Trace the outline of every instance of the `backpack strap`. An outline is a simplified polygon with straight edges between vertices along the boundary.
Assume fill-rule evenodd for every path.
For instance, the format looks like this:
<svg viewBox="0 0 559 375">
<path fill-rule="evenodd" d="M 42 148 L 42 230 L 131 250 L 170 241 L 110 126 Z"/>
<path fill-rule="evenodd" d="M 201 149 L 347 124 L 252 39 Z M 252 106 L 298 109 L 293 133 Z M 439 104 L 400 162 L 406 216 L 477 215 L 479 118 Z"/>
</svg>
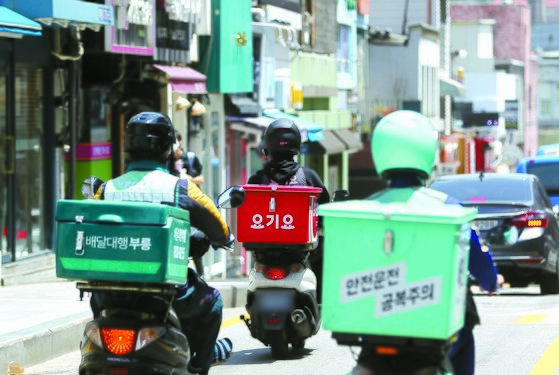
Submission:
<svg viewBox="0 0 559 375">
<path fill-rule="evenodd" d="M 304 170 L 301 166 L 297 171 L 295 175 L 296 177 L 297 185 L 302 186 L 309 186 L 308 182 L 305 175 Z"/>
</svg>

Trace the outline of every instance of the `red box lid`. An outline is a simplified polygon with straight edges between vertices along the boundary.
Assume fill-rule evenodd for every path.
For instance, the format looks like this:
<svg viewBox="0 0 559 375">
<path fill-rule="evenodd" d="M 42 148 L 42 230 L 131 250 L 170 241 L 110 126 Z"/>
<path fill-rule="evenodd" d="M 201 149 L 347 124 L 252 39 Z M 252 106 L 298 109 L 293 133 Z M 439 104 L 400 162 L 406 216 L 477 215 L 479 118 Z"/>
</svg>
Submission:
<svg viewBox="0 0 559 375">
<path fill-rule="evenodd" d="M 291 192 L 297 192 L 312 193 L 321 194 L 323 189 L 319 188 L 310 186 L 301 186 L 279 185 L 272 185 L 250 184 L 241 185 L 245 191 L 252 192 L 257 192 L 259 191 L 264 192 L 268 191 Z"/>
</svg>

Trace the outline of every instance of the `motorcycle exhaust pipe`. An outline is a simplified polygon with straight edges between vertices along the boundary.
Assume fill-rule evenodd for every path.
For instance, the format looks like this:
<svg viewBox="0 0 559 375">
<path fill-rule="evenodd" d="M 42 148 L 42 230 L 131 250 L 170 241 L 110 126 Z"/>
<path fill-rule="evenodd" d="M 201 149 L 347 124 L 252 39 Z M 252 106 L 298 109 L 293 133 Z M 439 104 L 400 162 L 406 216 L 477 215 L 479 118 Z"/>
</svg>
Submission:
<svg viewBox="0 0 559 375">
<path fill-rule="evenodd" d="M 307 338 L 311 336 L 312 329 L 311 324 L 308 318 L 306 312 L 301 309 L 296 309 L 291 313 L 291 317 L 292 325 L 295 331 L 299 337 Z"/>
<path fill-rule="evenodd" d="M 299 309 L 295 309 L 291 314 L 291 319 L 293 323 L 298 324 L 302 324 L 307 318 L 303 310 Z"/>
</svg>

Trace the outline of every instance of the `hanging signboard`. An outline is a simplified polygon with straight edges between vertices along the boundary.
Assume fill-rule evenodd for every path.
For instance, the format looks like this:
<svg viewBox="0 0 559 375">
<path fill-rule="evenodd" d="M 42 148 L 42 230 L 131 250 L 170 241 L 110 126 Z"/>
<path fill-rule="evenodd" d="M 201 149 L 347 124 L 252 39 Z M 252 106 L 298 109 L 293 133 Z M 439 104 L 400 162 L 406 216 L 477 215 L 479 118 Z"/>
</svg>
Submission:
<svg viewBox="0 0 559 375">
<path fill-rule="evenodd" d="M 160 61 L 190 63 L 189 55 L 190 43 L 193 31 L 194 9 L 195 1 L 191 0 L 158 0 L 156 6 L 156 48 L 155 53 L 156 59 Z"/>
<path fill-rule="evenodd" d="M 153 56 L 154 54 L 155 32 L 155 0 L 105 0 L 106 5 L 113 7 L 115 18 L 115 24 L 111 27 L 105 27 L 105 50 L 109 52 Z"/>
</svg>

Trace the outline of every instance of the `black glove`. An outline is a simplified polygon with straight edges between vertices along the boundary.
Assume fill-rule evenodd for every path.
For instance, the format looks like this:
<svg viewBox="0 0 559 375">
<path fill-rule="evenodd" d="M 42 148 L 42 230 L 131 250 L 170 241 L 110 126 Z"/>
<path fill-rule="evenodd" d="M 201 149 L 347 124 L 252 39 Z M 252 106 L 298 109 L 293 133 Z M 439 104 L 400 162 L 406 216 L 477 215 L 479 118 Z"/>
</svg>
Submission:
<svg viewBox="0 0 559 375">
<path fill-rule="evenodd" d="M 213 246 L 214 250 L 217 250 L 222 247 L 232 247 L 234 243 L 236 240 L 236 238 L 230 230 L 229 233 L 229 237 L 228 242 L 227 242 L 224 244 L 218 244 L 212 243 L 212 248 Z"/>
<path fill-rule="evenodd" d="M 190 244 L 189 256 L 194 257 L 200 257 L 204 255 L 209 249 L 210 245 L 210 240 L 206 237 L 204 233 L 194 227 L 191 227 Z"/>
</svg>

